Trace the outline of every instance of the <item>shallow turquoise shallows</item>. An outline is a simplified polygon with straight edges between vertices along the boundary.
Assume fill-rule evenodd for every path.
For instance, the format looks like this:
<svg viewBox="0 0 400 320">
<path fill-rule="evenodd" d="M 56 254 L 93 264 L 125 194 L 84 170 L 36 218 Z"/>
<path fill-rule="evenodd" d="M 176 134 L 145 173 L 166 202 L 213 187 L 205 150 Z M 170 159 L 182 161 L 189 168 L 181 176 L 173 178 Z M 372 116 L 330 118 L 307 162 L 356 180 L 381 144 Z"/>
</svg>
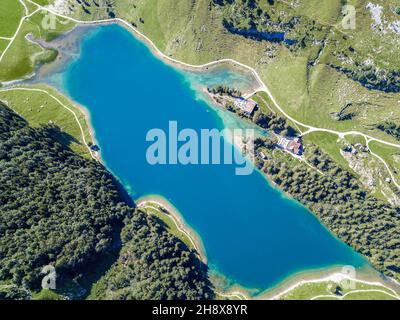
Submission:
<svg viewBox="0 0 400 320">
<path fill-rule="evenodd" d="M 217 71 L 213 77 L 189 75 L 175 70 L 154 57 L 148 48 L 120 26 L 100 26 L 82 39 L 81 56 L 68 65 L 63 73 L 63 88 L 73 99 L 88 108 L 105 164 L 124 184 L 134 199 L 151 194 L 159 194 L 170 200 L 181 213 L 186 221 L 200 236 L 205 247 L 210 267 L 224 275 L 233 282 L 249 288 L 266 289 L 297 272 L 334 266 L 350 264 L 359 267 L 365 264 L 364 260 L 350 248 L 337 239 L 309 212 L 296 202 L 287 198 L 268 183 L 258 170 L 248 176 L 236 176 L 234 165 L 180 165 L 150 166 L 146 160 L 146 150 L 149 145 L 145 138 L 148 131 L 153 128 L 161 128 L 167 131 L 169 121 L 177 120 L 179 129 L 192 128 L 197 130 L 208 128 L 222 128 L 231 116 L 224 114 L 225 119 L 203 100 L 199 99 L 191 81 L 221 82 L 224 78 L 231 82 L 244 82 L 238 85 L 246 85 L 245 80 L 229 71 Z"/>
</svg>

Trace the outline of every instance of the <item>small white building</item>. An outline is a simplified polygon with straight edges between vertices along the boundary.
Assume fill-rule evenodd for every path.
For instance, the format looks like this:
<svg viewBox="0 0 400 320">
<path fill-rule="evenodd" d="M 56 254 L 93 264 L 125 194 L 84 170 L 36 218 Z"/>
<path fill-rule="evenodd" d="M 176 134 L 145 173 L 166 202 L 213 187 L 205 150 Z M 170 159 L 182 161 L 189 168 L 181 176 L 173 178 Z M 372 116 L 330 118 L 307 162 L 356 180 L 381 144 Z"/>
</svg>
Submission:
<svg viewBox="0 0 400 320">
<path fill-rule="evenodd" d="M 267 160 L 267 156 L 264 154 L 265 153 L 261 151 L 259 154 L 259 156 L 260 156 L 262 160 Z"/>
<path fill-rule="evenodd" d="M 290 140 L 284 137 L 280 137 L 277 144 L 279 144 L 277 145 L 284 149 L 287 149 L 288 145 L 289 147 L 290 141 Z"/>
</svg>

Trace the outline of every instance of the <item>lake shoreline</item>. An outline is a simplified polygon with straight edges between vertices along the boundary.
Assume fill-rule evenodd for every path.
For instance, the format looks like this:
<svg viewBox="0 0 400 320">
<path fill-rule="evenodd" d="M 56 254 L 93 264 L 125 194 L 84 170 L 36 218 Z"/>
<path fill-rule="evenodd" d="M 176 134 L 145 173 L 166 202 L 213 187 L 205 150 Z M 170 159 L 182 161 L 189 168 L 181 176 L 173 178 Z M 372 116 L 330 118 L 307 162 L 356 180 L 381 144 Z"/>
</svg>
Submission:
<svg viewBox="0 0 400 320">
<path fill-rule="evenodd" d="M 171 66 L 178 70 L 198 73 L 209 72 L 215 68 L 226 67 L 230 68 L 235 71 L 239 70 L 248 74 L 252 74 L 253 79 L 255 83 L 253 89 L 252 87 L 251 92 L 257 92 L 263 89 L 263 85 L 257 78 L 249 68 L 242 65 L 232 60 L 228 59 L 222 59 L 203 64 L 198 66 L 185 63 L 175 59 L 172 57 L 165 54 L 155 45 L 153 41 L 143 34 L 138 30 L 127 23 L 118 20 L 98 24 L 110 25 L 108 24 L 116 24 L 122 27 L 134 36 L 138 40 L 146 44 L 147 48 L 151 51 L 154 56 L 167 65 Z"/>
<path fill-rule="evenodd" d="M 162 196 L 153 194 L 154 195 L 147 195 L 134 200 L 137 208 L 145 207 L 149 205 L 155 204 L 166 211 L 165 214 L 173 220 L 177 227 L 179 231 L 185 234 L 189 239 L 203 262 L 207 265 L 207 257 L 205 249 L 202 241 L 200 236 L 196 232 L 196 231 L 187 224 L 183 216 L 175 206 L 168 200 Z"/>
<path fill-rule="evenodd" d="M 297 272 L 280 281 L 274 286 L 254 295 L 250 293 L 258 289 L 249 289 L 234 283 L 226 289 L 218 288 L 214 288 L 217 295 L 228 298 L 237 298 L 241 300 L 275 300 L 279 299 L 289 292 L 302 285 L 309 283 L 315 283 L 329 281 L 339 282 L 345 279 L 351 279 L 359 282 L 368 283 L 383 284 L 379 282 L 374 282 L 371 280 L 376 279 L 376 275 L 372 276 L 372 269 L 363 267 L 357 270 L 360 277 L 354 278 L 346 276 L 342 271 L 343 267 L 335 266 L 314 270 L 308 270 Z M 176 223 L 179 231 L 184 233 L 189 238 L 193 244 L 202 261 L 207 265 L 207 256 L 201 238 L 194 229 L 189 226 L 185 221 L 182 214 L 179 211 L 169 200 L 159 195 L 149 195 L 141 197 L 135 201 L 137 208 L 145 207 L 154 204 L 166 210 L 169 217 Z"/>
<path fill-rule="evenodd" d="M 344 280 L 354 280 L 355 282 L 380 284 L 380 285 L 384 286 L 382 282 L 372 281 L 377 279 L 377 272 L 370 267 L 363 267 L 354 269 L 356 273 L 353 277 L 344 272 L 343 266 L 334 266 L 332 267 L 322 268 L 318 269 L 301 271 L 289 276 L 276 285 L 255 296 L 254 299 L 269 300 L 278 300 L 297 288 L 305 284 L 331 281 L 339 283 Z"/>
<path fill-rule="evenodd" d="M 151 50 L 155 56 L 161 58 L 165 62 L 167 62 L 173 66 L 182 69 L 182 67 L 187 70 L 199 72 L 203 72 L 210 71 L 209 67 L 197 68 L 193 68 L 178 64 L 172 62 L 163 55 L 158 55 L 156 50 Z M 167 208 L 171 213 L 175 213 L 174 217 L 179 216 L 179 211 L 173 207 L 169 207 L 169 204 L 163 201 L 159 202 L 160 198 L 157 196 L 156 200 L 153 195 L 149 195 L 146 203 L 152 202 L 156 202 L 160 205 Z M 88 127 L 89 127 L 94 140 L 95 142 L 95 132 L 92 124 L 90 118 L 90 113 L 88 109 L 79 104 L 74 101 L 74 104 L 84 112 L 87 117 Z M 235 289 L 230 289 L 226 291 L 225 295 L 230 294 L 234 295 L 238 295 L 238 291 L 242 295 L 241 291 L 235 286 L 231 286 Z M 211 66 L 213 67 L 216 66 L 220 66 L 220 64 L 227 64 L 226 60 L 221 62 L 217 62 Z M 279 287 L 283 286 L 286 280 L 279 282 Z M 99 154 L 99 161 L 104 164 L 100 152 Z M 308 271 L 314 274 L 315 277 L 315 271 Z M 296 280 L 297 283 L 301 283 L 301 280 Z M 132 34 L 137 35 L 135 32 L 131 32 Z M 185 222 L 181 224 L 185 227 Z M 104 24 L 112 24 L 110 23 L 101 23 Z M 139 197 L 138 203 L 140 203 L 140 199 Z M 248 292 L 244 289 L 243 290 L 244 292 Z M 327 270 L 331 268 L 328 266 Z M 269 292 L 271 289 L 266 290 Z M 201 244 L 201 240 L 197 240 L 199 241 Z M 68 96 L 69 100 L 71 98 Z"/>
<path fill-rule="evenodd" d="M 96 139 L 96 134 L 93 126 L 91 120 L 91 115 L 88 109 L 84 106 L 80 104 L 69 96 L 70 95 L 65 94 L 57 88 L 47 83 L 37 83 L 42 86 L 43 86 L 47 89 L 50 89 L 56 92 L 58 96 L 64 97 L 79 111 L 83 114 L 89 135 L 91 140 L 94 145 L 97 145 L 98 143 Z M 101 150 L 97 151 L 92 150 L 91 154 L 92 158 L 99 162 L 105 166 L 105 164 L 101 156 Z M 89 148 L 91 147 L 87 145 L 88 149 Z"/>
<path fill-rule="evenodd" d="M 356 276 L 349 276 L 343 270 L 343 266 L 329 266 L 329 267 L 312 270 L 308 270 L 300 271 L 288 276 L 272 287 L 254 295 L 250 293 L 258 289 L 249 289 L 234 283 L 226 289 L 218 288 L 214 290 L 217 295 L 228 298 L 236 298 L 240 300 L 278 300 L 288 294 L 293 290 L 305 284 L 325 282 L 331 281 L 339 284 L 342 280 L 352 280 L 358 283 L 383 286 L 388 289 L 400 291 L 394 282 L 392 288 L 389 283 L 390 279 L 386 279 L 370 266 L 355 268 Z M 207 264 L 207 258 L 201 238 L 184 220 L 183 216 L 173 204 L 165 198 L 159 195 L 150 195 L 139 198 L 136 202 L 138 208 L 143 207 L 149 204 L 156 204 L 166 210 L 170 216 L 183 230 L 178 230 L 184 232 L 194 244 L 196 250 L 204 263 Z M 382 277 L 381 281 L 376 281 L 378 277 Z"/>
</svg>

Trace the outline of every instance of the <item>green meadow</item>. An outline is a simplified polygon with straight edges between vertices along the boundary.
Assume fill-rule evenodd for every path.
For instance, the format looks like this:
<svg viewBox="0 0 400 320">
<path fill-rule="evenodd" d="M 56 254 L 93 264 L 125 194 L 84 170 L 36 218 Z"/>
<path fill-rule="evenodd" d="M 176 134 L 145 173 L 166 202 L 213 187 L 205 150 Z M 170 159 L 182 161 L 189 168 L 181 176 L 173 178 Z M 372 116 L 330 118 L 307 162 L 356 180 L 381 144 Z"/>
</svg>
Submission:
<svg viewBox="0 0 400 320">
<path fill-rule="evenodd" d="M 310 283 L 306 283 L 297 287 L 282 297 L 280 298 L 283 300 L 356 300 L 399 300 L 400 298 L 395 298 L 395 293 L 383 286 L 366 284 L 359 282 L 354 283 L 354 288 L 348 289 L 344 288 L 336 283 L 331 281 L 324 281 L 326 282 Z"/>
<path fill-rule="evenodd" d="M 371 151 L 377 154 L 383 158 L 385 160 L 389 167 L 391 171 L 398 180 L 399 183 L 400 175 L 400 149 L 389 146 L 375 141 L 373 141 L 369 143 L 369 147 Z"/>
<path fill-rule="evenodd" d="M 23 16 L 25 12 L 23 6 L 19 1 L 13 0 L 2 0 L 0 4 L 0 37 L 12 37 L 16 31 L 18 27 L 20 20 Z"/>
<path fill-rule="evenodd" d="M 59 35 L 73 28 L 75 24 L 70 22 L 63 24 L 64 20 L 56 19 L 55 30 L 47 30 L 43 28 L 42 21 L 47 13 L 45 12 L 39 11 L 24 22 L 14 41 L 0 62 L 0 81 L 9 81 L 30 76 L 34 71 L 36 66 L 53 61 L 57 55 L 57 51 L 45 49 L 35 42 L 36 39 L 42 39 L 48 41 L 53 39 Z"/>
<path fill-rule="evenodd" d="M 6 103 L 12 109 L 23 117 L 34 127 L 51 124 L 57 125 L 63 132 L 58 135 L 57 139 L 72 150 L 85 156 L 90 157 L 87 147 L 84 144 L 81 131 L 75 118 L 72 113 L 46 93 L 40 92 L 19 90 L 3 91 L 0 90 L 0 100 Z M 50 93 L 56 97 L 65 105 L 75 112 L 84 131 L 85 138 L 87 142 L 91 141 L 90 133 L 88 127 L 89 127 L 83 112 L 66 98 L 54 90 L 46 86 L 31 86 L 27 88 L 35 88 L 42 89 Z"/>
<path fill-rule="evenodd" d="M 3 52 L 9 43 L 9 41 L 8 40 L 0 39 L 0 55 Z"/>
</svg>

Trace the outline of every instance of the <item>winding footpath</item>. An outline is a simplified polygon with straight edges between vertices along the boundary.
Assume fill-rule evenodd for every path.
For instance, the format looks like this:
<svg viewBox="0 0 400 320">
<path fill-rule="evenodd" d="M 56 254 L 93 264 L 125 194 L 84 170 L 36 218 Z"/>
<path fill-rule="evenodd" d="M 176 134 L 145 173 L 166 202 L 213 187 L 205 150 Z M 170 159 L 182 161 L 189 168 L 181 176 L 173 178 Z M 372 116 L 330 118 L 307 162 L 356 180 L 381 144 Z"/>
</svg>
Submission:
<svg viewBox="0 0 400 320">
<path fill-rule="evenodd" d="M 22 28 L 24 22 L 32 16 L 41 10 L 43 8 L 38 5 L 37 4 L 38 8 L 31 13 L 29 15 L 29 11 L 26 5 L 23 1 L 24 0 L 19 0 L 19 1 L 24 8 L 25 13 L 23 17 L 21 19 L 18 26 L 16 31 L 13 36 L 14 37 L 8 38 L 1 38 L 10 42 L 8 44 L 0 56 L 0 62 L 2 61 L 5 55 L 11 46 L 14 42 L 19 33 L 21 28 Z"/>
<path fill-rule="evenodd" d="M 310 300 L 317 300 L 327 298 L 331 298 L 339 300 L 342 300 L 347 296 L 351 294 L 358 293 L 363 293 L 376 292 L 385 294 L 397 300 L 400 300 L 399 296 L 391 294 L 385 291 L 378 289 L 363 289 L 358 290 L 355 290 L 348 292 L 345 294 L 341 296 L 331 295 L 318 295 L 311 298 Z"/>
<path fill-rule="evenodd" d="M 366 145 L 371 155 L 372 155 L 382 162 L 382 163 L 385 167 L 389 174 L 394 185 L 400 190 L 400 185 L 398 184 L 394 175 L 390 169 L 388 165 L 384 159 L 380 156 L 372 151 L 369 145 L 370 141 L 371 140 L 366 140 Z"/>
<path fill-rule="evenodd" d="M 362 291 L 369 292 L 374 292 L 379 291 L 399 300 L 400 300 L 400 297 L 398 293 L 392 289 L 378 282 L 363 280 L 352 277 L 339 272 L 336 272 L 332 274 L 325 277 L 314 279 L 306 280 L 302 280 L 289 287 L 282 291 L 272 297 L 268 298 L 268 300 L 278 300 L 282 298 L 291 292 L 295 289 L 307 284 L 316 284 L 326 282 L 333 282 L 340 285 L 343 280 L 351 281 L 355 283 L 359 283 L 367 285 L 375 286 L 379 286 L 386 289 L 386 291 L 379 289 L 373 289 L 355 290 L 349 291 L 346 295 Z M 318 295 L 309 299 L 314 300 L 323 297 L 330 297 L 339 298 L 334 295 Z"/>
<path fill-rule="evenodd" d="M 94 154 L 92 150 L 89 146 L 85 137 L 84 129 L 83 128 L 76 113 L 76 112 L 66 105 L 59 99 L 58 98 L 47 91 L 43 89 L 35 88 L 13 87 L 12 88 L 0 89 L 0 92 L 19 91 L 23 91 L 38 92 L 46 94 L 58 103 L 59 105 L 67 110 L 72 114 L 76 121 L 79 127 L 81 133 L 81 137 L 82 141 L 87 148 L 92 158 L 97 159 Z"/>
</svg>

